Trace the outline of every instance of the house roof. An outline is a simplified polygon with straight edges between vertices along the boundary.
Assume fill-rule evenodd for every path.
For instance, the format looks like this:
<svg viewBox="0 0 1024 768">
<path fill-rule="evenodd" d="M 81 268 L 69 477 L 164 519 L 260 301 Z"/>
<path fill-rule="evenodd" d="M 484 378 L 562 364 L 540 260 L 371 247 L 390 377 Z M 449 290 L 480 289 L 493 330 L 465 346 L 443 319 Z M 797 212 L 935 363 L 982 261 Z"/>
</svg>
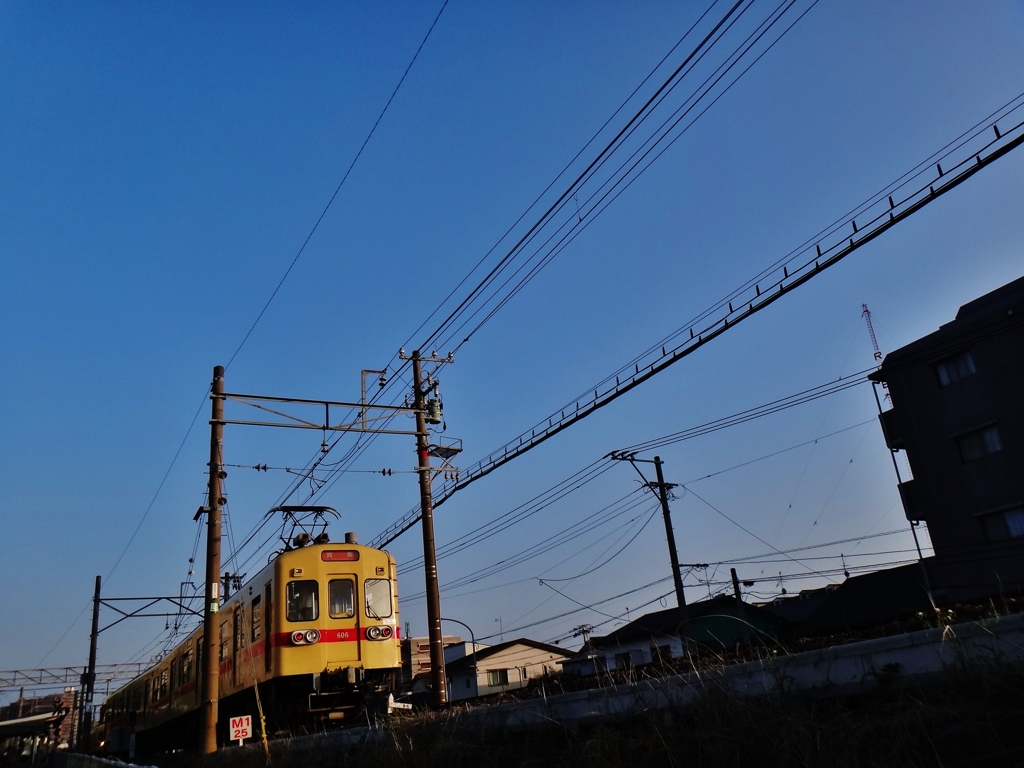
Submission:
<svg viewBox="0 0 1024 768">
<path fill-rule="evenodd" d="M 646 614 L 604 636 L 592 636 L 588 642 L 588 647 L 597 648 L 619 645 L 633 640 L 648 638 L 659 635 L 679 635 L 682 622 L 681 610 L 677 607 Z M 745 603 L 738 603 L 734 597 L 729 595 L 720 595 L 711 599 L 692 603 L 687 606 L 687 618 L 690 622 L 711 616 L 743 614 L 748 617 L 768 618 L 771 623 L 779 623 L 779 617 L 762 613 L 756 608 Z"/>
<path fill-rule="evenodd" d="M 29 736 L 47 732 L 52 727 L 56 727 L 67 714 L 67 710 L 58 710 L 53 712 L 41 714 L 0 722 L 0 739 L 22 736 Z"/>
<path fill-rule="evenodd" d="M 446 671 L 457 671 L 464 667 L 468 668 L 473 666 L 474 662 L 479 663 L 486 659 L 499 654 L 511 648 L 518 646 L 526 646 L 542 652 L 547 652 L 567 659 L 572 653 L 562 648 L 526 638 L 521 638 L 480 649 L 474 653 L 456 659 L 446 664 Z"/>
<path fill-rule="evenodd" d="M 810 633 L 818 633 L 842 631 L 886 623 L 919 611 L 931 611 L 931 605 L 924 585 L 920 564 L 914 563 L 893 568 L 863 574 L 849 578 L 841 584 L 821 603 L 820 607 L 799 623 L 800 630 Z"/>
<path fill-rule="evenodd" d="M 829 597 L 831 592 L 823 588 L 812 590 L 804 590 L 795 595 L 776 598 L 770 602 L 759 604 L 759 608 L 767 613 L 775 615 L 786 621 L 794 624 L 804 620 L 820 608 L 823 602 Z"/>
</svg>

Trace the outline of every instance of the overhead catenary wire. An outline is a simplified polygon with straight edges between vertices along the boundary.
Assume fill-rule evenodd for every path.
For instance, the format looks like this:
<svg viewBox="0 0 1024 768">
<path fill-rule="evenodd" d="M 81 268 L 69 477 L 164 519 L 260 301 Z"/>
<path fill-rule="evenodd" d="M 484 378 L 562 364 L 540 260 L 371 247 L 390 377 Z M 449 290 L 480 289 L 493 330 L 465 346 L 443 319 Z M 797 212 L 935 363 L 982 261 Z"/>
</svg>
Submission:
<svg viewBox="0 0 1024 768">
<path fill-rule="evenodd" d="M 606 458 L 593 463 L 514 509 L 438 548 L 439 558 L 446 557 L 482 542 L 524 521 L 593 481 L 615 464 Z M 841 378 L 836 382 L 829 382 L 774 401 L 659 438 L 638 443 L 616 453 L 630 453 L 657 448 L 729 427 L 822 397 L 830 396 L 850 386 L 867 382 L 860 373 Z M 445 591 L 454 590 L 494 575 L 522 562 L 519 558 L 531 559 L 552 549 L 560 544 L 565 536 L 580 535 L 582 524 L 578 523 L 560 532 L 552 535 L 539 545 L 534 545 L 492 564 L 443 585 Z M 734 466 L 729 469 L 736 469 L 848 431 L 855 427 L 848 427 L 801 443 Z M 419 567 L 422 562 L 422 558 L 415 558 L 404 565 L 400 573 Z M 600 513 L 595 513 L 587 519 L 593 523 L 601 523 Z M 696 482 L 731 470 L 722 470 L 690 482 Z M 635 496 L 641 489 L 637 489 L 614 504 Z M 862 426 L 876 421 L 871 419 L 854 426 Z M 608 505 L 605 510 L 611 509 L 613 505 Z"/>
<path fill-rule="evenodd" d="M 770 305 L 940 196 L 953 189 L 1024 142 L 1024 121 L 999 130 L 996 124 L 1020 108 L 1021 94 L 991 114 L 997 116 L 982 128 L 965 133 L 942 157 L 947 166 L 944 171 L 938 162 L 939 178 L 928 181 L 898 201 L 887 193 L 902 189 L 914 179 L 921 179 L 927 168 L 908 177 L 906 173 L 895 187 L 892 183 L 858 210 L 871 217 L 866 221 L 851 217 L 845 223 L 853 225 L 854 234 L 839 236 L 834 227 L 830 232 L 838 237 L 837 241 L 823 243 L 824 237 L 793 252 L 783 262 L 781 270 L 769 271 L 773 281 L 763 290 L 757 282 L 739 306 L 713 307 L 703 314 L 710 317 L 717 307 L 721 314 L 717 320 L 704 325 L 691 324 L 676 330 L 653 354 L 653 360 L 641 367 L 638 360 L 624 382 L 606 377 L 604 394 L 598 384 L 592 394 L 580 397 L 466 469 L 458 480 L 440 488 L 434 506 L 440 505 L 452 494 L 533 448 L 643 383 L 749 317 Z M 375 538 L 376 544 L 386 544 L 413 524 L 417 516 L 412 510 Z M 669 351 L 667 347 L 688 330 L 690 336 Z M 806 259 L 790 272 L 786 265 L 798 258 Z M 984 138 L 985 129 L 993 129 L 996 137 Z M 812 246 L 815 253 L 804 256 Z"/>
<path fill-rule="evenodd" d="M 593 143 L 615 116 L 620 113 L 625 106 L 636 94 L 645 83 L 648 82 L 655 72 L 661 67 L 664 62 L 694 30 L 699 23 L 705 18 L 712 8 L 716 5 L 718 0 L 715 0 L 687 32 L 676 44 L 648 76 L 644 78 L 640 85 L 635 88 L 633 92 L 620 106 L 598 131 L 590 141 L 582 148 L 568 165 L 555 178 L 534 202 L 520 217 L 514 225 L 506 232 L 483 258 L 479 264 L 471 270 L 470 274 L 476 270 L 489 255 L 493 252 L 515 227 L 525 217 L 527 213 L 535 207 L 540 199 L 547 193 L 557 180 L 563 176 L 572 165 L 581 155 L 584 150 Z M 648 99 L 648 104 L 656 99 L 661 92 L 666 88 L 668 84 L 672 82 L 674 76 L 678 75 L 679 71 L 685 69 L 688 63 L 696 53 L 692 51 L 690 55 L 685 59 L 683 63 L 678 66 L 676 71 L 673 76 L 656 91 L 655 94 Z M 723 18 L 707 36 L 713 36 L 716 30 L 720 28 L 722 24 L 726 20 L 734 13 L 739 6 L 743 4 L 747 0 L 739 0 L 726 14 Z M 357 444 L 367 445 L 374 440 L 372 435 L 367 438 L 361 436 L 356 440 Z M 435 333 L 422 342 L 421 347 L 424 348 L 428 347 L 434 339 Z M 620 134 L 628 128 L 629 124 L 637 120 L 638 116 L 643 115 L 643 109 L 627 123 L 627 127 L 620 130 Z M 547 214 L 544 214 L 538 222 L 530 229 L 536 229 L 542 224 Z M 704 41 L 698 45 L 696 51 L 700 51 L 702 45 L 706 43 L 708 38 L 706 37 Z M 561 195 L 563 199 L 568 199 L 569 189 Z M 289 496 L 293 493 L 298 486 L 295 484 L 289 492 Z M 329 449 L 333 449 L 341 438 L 339 437 Z M 509 252 L 503 260 L 504 261 L 511 257 L 513 252 Z M 431 318 L 440 310 L 440 306 L 431 314 Z M 470 275 L 468 275 L 458 285 L 463 285 Z M 331 483 L 338 478 L 336 475 L 332 478 Z M 443 328 L 448 320 L 438 327 Z M 388 367 L 395 361 L 393 357 L 391 362 L 389 362 Z M 312 498 L 317 494 L 311 493 L 309 498 Z M 327 489 L 320 488 L 319 493 Z M 406 346 L 411 342 L 406 341 Z M 470 293 L 473 295 L 476 289 Z M 401 363 L 402 367 L 407 364 Z M 422 328 L 425 322 L 419 327 Z M 602 153 L 598 153 L 600 158 Z M 454 291 L 449 295 L 454 295 Z M 597 161 L 592 161 L 592 164 Z M 442 307 L 445 302 L 442 302 Z M 612 143 L 614 144 L 614 139 Z"/>
<path fill-rule="evenodd" d="M 544 241 L 527 263 L 522 265 L 501 285 L 502 290 L 547 246 L 552 246 L 526 273 L 487 313 L 456 347 L 458 349 L 474 335 L 529 282 L 573 241 L 609 206 L 627 189 L 713 105 L 721 96 L 791 29 L 792 24 L 765 50 L 669 141 L 667 137 L 679 123 L 739 61 L 781 17 L 794 4 L 795 0 L 785 0 L 747 39 L 740 47 L 749 43 L 741 54 L 731 53 L 715 72 L 719 77 L 709 76 L 698 88 L 695 96 L 691 95 L 671 116 L 662 123 L 652 136 L 643 142 L 585 202 L 593 204 L 590 210 L 569 215 L 560 227 Z M 637 171 L 641 162 L 664 141 L 668 142 L 648 163 Z M 451 333 L 452 337 L 461 334 L 464 323 Z M 656 136 L 668 125 L 667 130 Z"/>
<path fill-rule="evenodd" d="M 676 69 L 672 76 L 650 97 L 643 107 L 626 126 L 619 131 L 616 138 L 619 138 L 630 133 L 635 123 L 641 122 L 647 118 L 644 112 L 649 106 L 658 102 L 659 98 L 664 98 L 664 91 L 673 89 L 678 83 L 678 80 L 673 80 L 680 72 L 684 71 L 691 62 L 696 58 L 702 57 L 707 51 L 709 41 L 713 39 L 716 34 L 725 34 L 722 30 L 725 21 L 734 22 L 736 17 L 733 17 L 742 4 L 742 2 L 738 2 L 730 8 L 719 22 L 704 38 L 701 42 L 690 54 Z M 577 178 L 578 182 L 584 179 L 593 168 L 598 167 L 604 162 L 601 158 L 603 154 L 607 152 L 609 147 L 614 148 L 615 138 L 613 142 L 608 145 L 604 153 L 600 153 L 597 159 L 591 162 L 587 170 Z M 759 28 L 762 34 L 781 17 L 780 9 L 791 7 L 793 3 L 789 3 L 789 5 L 781 4 L 774 14 L 769 17 L 770 23 L 763 23 Z M 323 485 L 318 485 L 310 494 L 311 499 L 316 494 L 322 492 L 324 489 Z M 738 55 L 734 52 L 726 60 L 730 68 L 736 62 L 729 60 Z M 567 190 L 560 198 L 563 204 L 569 197 L 568 192 L 571 190 Z M 298 487 L 298 482 L 293 485 L 293 489 Z M 335 475 L 329 483 L 338 477 Z M 748 36 L 748 44 L 752 38 Z M 738 13 L 741 15 L 746 9 Z M 549 207 L 549 212 L 554 209 Z M 525 242 L 522 238 L 520 242 Z M 428 338 L 429 341 L 434 339 Z M 745 50 L 749 50 L 749 46 Z"/>
<path fill-rule="evenodd" d="M 866 382 L 861 373 L 842 378 L 837 382 L 828 382 L 776 400 L 658 438 L 631 445 L 615 453 L 636 453 L 655 449 L 727 428 L 823 397 L 827 397 L 848 388 Z M 512 510 L 448 543 L 441 545 L 438 550 L 439 558 L 481 542 L 531 517 L 551 504 L 561 500 L 603 474 L 615 465 L 606 457 L 592 463 L 559 483 Z M 833 432 L 740 464 L 730 469 L 736 469 L 799 447 L 843 433 L 853 427 Z M 418 567 L 422 560 L 417 558 L 405 564 L 405 569 Z M 729 470 L 721 470 L 693 481 L 708 478 Z M 873 422 L 873 418 L 856 426 Z"/>
<path fill-rule="evenodd" d="M 727 30 L 743 13 L 750 8 L 750 3 L 743 10 L 737 11 L 743 4 L 742 0 L 731 7 L 715 26 L 696 47 L 684 61 L 683 63 L 678 66 L 672 76 L 657 90 L 653 96 L 649 97 L 648 101 L 640 111 L 636 114 L 632 120 L 628 122 L 624 128 L 620 129 L 617 139 L 624 135 L 629 135 L 637 124 L 641 123 L 647 119 L 648 115 L 644 114 L 644 110 L 652 104 L 658 103 L 663 99 L 665 94 L 662 92 L 669 92 L 677 86 L 679 81 L 677 77 L 679 73 L 688 70 L 693 61 L 697 61 L 705 55 L 710 47 L 714 44 L 713 38 L 717 35 L 720 36 L 716 39 L 720 39 L 721 34 L 723 34 L 722 29 L 726 22 L 728 22 Z M 555 203 L 556 207 L 560 205 L 564 205 L 571 197 L 572 187 L 571 187 L 565 191 L 561 197 L 561 203 Z M 602 153 L 599 153 L 598 159 L 591 161 L 591 166 L 595 168 L 600 166 L 605 161 L 601 159 Z M 419 346 L 424 347 L 429 346 L 431 342 L 435 340 L 435 336 L 430 336 Z M 531 240 L 533 235 L 528 233 L 520 242 L 519 245 L 523 245 Z M 707 14 L 715 4 L 713 3 L 712 5 L 698 21 L 690 31 L 691 33 L 693 30 Z M 310 494 L 310 499 L 317 493 L 323 492 L 324 488 L 317 488 L 314 492 Z M 586 177 L 587 171 L 586 171 L 576 180 L 579 182 Z M 531 232 L 537 230 L 537 223 L 531 228 Z M 788 5 L 790 6 L 780 5 L 779 8 L 792 6 L 792 1 Z M 547 215 L 546 213 L 538 223 L 543 225 L 543 218 Z M 778 20 L 778 16 L 770 23 L 774 24 L 774 22 Z M 631 95 L 623 104 L 627 103 L 632 97 Z M 645 82 L 650 79 L 651 75 L 650 75 L 643 81 Z M 621 111 L 621 107 L 614 113 L 616 114 Z M 613 139 L 612 144 L 608 146 L 614 145 L 616 139 Z M 654 71 L 655 71 L 662 65 L 659 63 L 658 67 L 656 67 Z M 639 85 L 638 88 L 634 90 L 634 95 L 639 89 Z M 674 50 L 678 47 L 679 43 L 672 49 Z M 551 213 L 553 209 L 549 209 L 548 213 Z M 595 136 L 601 133 L 602 128 Z M 611 118 L 604 124 L 607 125 Z M 735 52 L 729 56 L 731 57 L 735 54 Z M 684 38 L 689 35 L 689 31 Z M 560 176 L 564 174 L 564 169 Z M 521 216 L 520 221 L 522 220 L 523 216 Z M 444 326 L 443 322 L 440 327 Z M 672 78 L 676 78 L 674 82 Z M 503 238 L 498 241 L 500 243 Z M 510 256 L 506 253 L 506 257 Z M 373 441 L 371 437 L 369 441 Z M 588 144 L 592 143 L 593 139 Z M 543 192 L 541 196 L 542 198 L 544 193 Z M 613 151 L 618 148 L 614 148 Z M 548 189 L 550 189 L 550 183 Z M 571 167 L 572 163 L 569 164 Z M 493 247 L 491 253 L 494 249 Z"/>
<path fill-rule="evenodd" d="M 639 491 L 635 491 L 592 515 L 546 538 L 542 541 L 501 559 L 497 562 L 446 582 L 441 587 L 443 592 L 450 592 L 480 581 L 530 561 L 557 548 L 576 542 L 579 537 L 595 530 L 643 505 L 647 499 L 639 495 Z M 424 597 L 424 593 L 416 593 L 407 599 L 414 602 Z M 646 510 L 628 523 L 649 514 Z"/>
<path fill-rule="evenodd" d="M 573 193 L 599 162 L 616 148 L 631 126 L 645 118 L 651 107 L 662 93 L 678 80 L 696 56 L 706 49 L 719 30 L 734 16 L 746 0 L 737 0 L 695 46 L 669 76 L 616 133 L 588 164 L 582 172 L 569 184 L 488 273 L 479 281 L 438 326 L 424 340 L 420 346 L 430 348 L 444 332 L 496 278 L 513 260 L 520 250 L 550 219 L 555 212 L 572 197 Z M 693 31 L 693 26 L 687 34 Z"/>
<path fill-rule="evenodd" d="M 407 338 L 402 347 L 409 347 L 419 332 L 435 317 L 460 289 L 512 233 L 533 209 L 537 207 L 559 179 L 564 177 L 582 155 L 600 136 L 616 117 L 650 80 L 672 55 L 694 31 L 719 1 L 714 0 L 691 26 L 624 100 L 620 104 L 591 137 L 521 214 L 516 220 L 478 261 L 472 268 L 426 318 Z M 433 338 L 439 332 L 436 330 L 424 340 L 423 346 L 430 346 Z M 437 327 L 444 328 L 444 322 Z"/>
</svg>

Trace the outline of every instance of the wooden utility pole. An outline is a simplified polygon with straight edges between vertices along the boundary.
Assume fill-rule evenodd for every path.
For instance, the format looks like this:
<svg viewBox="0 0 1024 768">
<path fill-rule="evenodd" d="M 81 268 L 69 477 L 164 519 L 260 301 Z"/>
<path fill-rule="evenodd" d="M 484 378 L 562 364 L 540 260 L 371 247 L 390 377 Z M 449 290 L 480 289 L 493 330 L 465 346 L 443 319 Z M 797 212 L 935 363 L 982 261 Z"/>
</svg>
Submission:
<svg viewBox="0 0 1024 768">
<path fill-rule="evenodd" d="M 221 508 L 224 502 L 222 495 L 222 467 L 224 388 L 224 366 L 215 366 L 211 392 L 212 410 L 208 497 L 206 511 L 208 518 L 204 629 L 202 642 L 203 662 L 202 701 L 202 754 L 211 754 L 217 751 L 217 732 L 219 693 L 219 658 L 216 640 L 218 635 L 217 621 L 220 601 L 220 582 Z"/>
<path fill-rule="evenodd" d="M 92 708 L 95 686 L 99 614 L 101 590 L 101 575 L 96 575 L 93 605 L 92 626 L 90 638 L 90 648 L 88 668 L 83 678 L 83 690 L 79 723 L 78 746 L 82 748 L 88 748 L 92 725 Z"/>
<path fill-rule="evenodd" d="M 433 521 L 429 435 L 427 428 L 420 353 L 417 349 L 412 354 L 414 406 L 415 412 L 419 483 L 420 487 L 422 527 L 424 550 L 424 564 L 433 702 L 436 706 L 444 706 L 448 700 L 443 649 L 443 640 Z"/>
</svg>

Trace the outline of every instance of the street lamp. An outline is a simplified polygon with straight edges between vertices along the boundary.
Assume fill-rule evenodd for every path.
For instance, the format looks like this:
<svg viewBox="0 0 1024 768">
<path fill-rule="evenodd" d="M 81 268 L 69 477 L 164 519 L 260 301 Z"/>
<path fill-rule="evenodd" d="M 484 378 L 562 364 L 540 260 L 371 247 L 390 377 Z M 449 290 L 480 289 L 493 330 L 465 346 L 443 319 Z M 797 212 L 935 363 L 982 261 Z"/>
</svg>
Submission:
<svg viewBox="0 0 1024 768">
<path fill-rule="evenodd" d="M 471 642 L 473 649 L 473 663 L 472 667 L 473 671 L 474 687 L 474 694 L 478 695 L 479 691 L 478 672 L 476 652 L 476 648 L 475 635 L 471 627 L 463 622 L 453 619 L 441 617 L 440 621 L 448 621 L 459 624 L 467 629 L 471 636 Z"/>
</svg>

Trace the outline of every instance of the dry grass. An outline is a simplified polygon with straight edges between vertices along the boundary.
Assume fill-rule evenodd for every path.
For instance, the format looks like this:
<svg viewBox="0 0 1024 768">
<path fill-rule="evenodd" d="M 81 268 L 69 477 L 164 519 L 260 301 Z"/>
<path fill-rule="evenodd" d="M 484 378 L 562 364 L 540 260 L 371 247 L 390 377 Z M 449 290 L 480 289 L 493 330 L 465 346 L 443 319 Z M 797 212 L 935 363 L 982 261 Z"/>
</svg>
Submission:
<svg viewBox="0 0 1024 768">
<path fill-rule="evenodd" d="M 562 768 L 628 768 L 646 766 L 700 768 L 827 766 L 831 768 L 891 768 L 982 766 L 995 768 L 1024 765 L 1024 742 L 1020 738 L 1020 723 L 1024 722 L 1024 675 L 1020 670 L 992 666 L 963 672 L 939 686 L 922 689 L 889 690 L 855 698 L 812 700 L 795 697 L 745 699 L 723 692 L 711 692 L 687 710 L 636 717 L 626 722 L 576 729 L 553 725 L 548 729 L 506 733 L 476 730 L 461 722 L 460 711 L 430 712 L 389 722 L 374 739 L 348 749 L 297 749 L 281 743 L 275 746 L 271 763 L 278 768 L 350 768 L 371 765 L 393 768 L 518 768 L 522 766 Z M 261 768 L 267 764 L 261 749 L 227 750 L 206 760 L 176 756 L 153 760 L 163 768 L 200 765 L 204 768 Z"/>
</svg>

